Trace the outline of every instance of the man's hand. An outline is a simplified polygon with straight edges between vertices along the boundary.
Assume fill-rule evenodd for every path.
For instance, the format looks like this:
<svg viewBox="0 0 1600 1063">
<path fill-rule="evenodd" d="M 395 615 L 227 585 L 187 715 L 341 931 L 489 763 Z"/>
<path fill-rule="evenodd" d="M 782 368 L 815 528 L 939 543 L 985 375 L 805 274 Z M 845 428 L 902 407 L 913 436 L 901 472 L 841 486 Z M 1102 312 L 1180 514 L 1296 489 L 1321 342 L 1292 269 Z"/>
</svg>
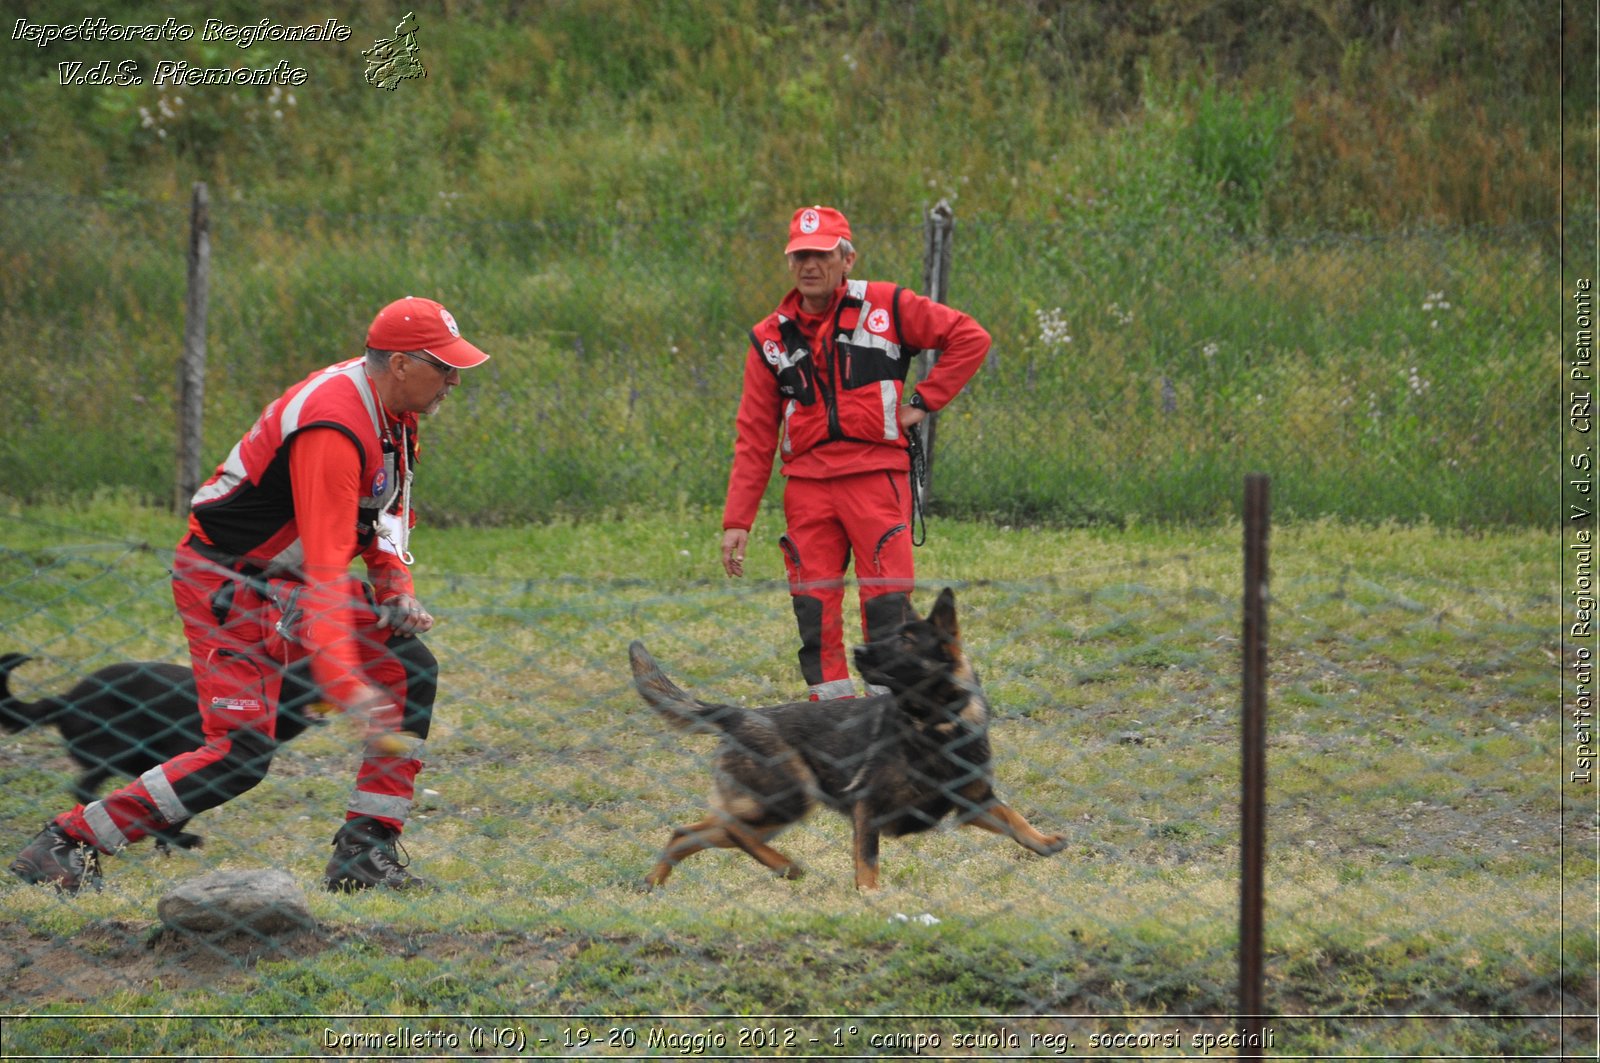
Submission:
<svg viewBox="0 0 1600 1063">
<path fill-rule="evenodd" d="M 388 692 L 364 683 L 360 696 L 350 704 L 347 713 L 355 725 L 367 756 L 408 757 L 415 755 L 422 741 L 418 735 L 401 730 L 402 714 L 400 707 Z"/>
<path fill-rule="evenodd" d="M 749 531 L 745 529 L 730 528 L 724 531 L 721 546 L 721 557 L 726 572 L 729 576 L 738 577 L 743 575 L 743 565 L 749 538 Z"/>
<path fill-rule="evenodd" d="M 434 622 L 433 618 L 415 597 L 407 594 L 399 594 L 384 601 L 378 608 L 378 628 L 390 628 L 398 634 L 410 636 L 424 633 L 430 630 Z"/>
<path fill-rule="evenodd" d="M 927 418 L 928 414 L 926 410 L 907 404 L 903 404 L 898 407 L 897 414 L 898 423 L 902 429 L 909 429 L 919 424 Z"/>
</svg>

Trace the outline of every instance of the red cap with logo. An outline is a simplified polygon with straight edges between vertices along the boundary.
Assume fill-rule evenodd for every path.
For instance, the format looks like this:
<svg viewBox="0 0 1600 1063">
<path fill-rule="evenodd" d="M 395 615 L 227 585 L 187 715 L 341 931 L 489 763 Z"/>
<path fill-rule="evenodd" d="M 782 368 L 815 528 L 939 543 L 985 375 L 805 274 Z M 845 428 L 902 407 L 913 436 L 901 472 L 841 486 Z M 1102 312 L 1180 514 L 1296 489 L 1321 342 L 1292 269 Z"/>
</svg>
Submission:
<svg viewBox="0 0 1600 1063">
<path fill-rule="evenodd" d="M 803 250 L 830 251 L 837 247 L 840 241 L 852 239 L 849 224 L 844 215 L 836 209 L 819 205 L 798 209 L 791 220 L 789 231 L 789 242 L 785 249 L 785 255 Z"/>
<path fill-rule="evenodd" d="M 490 357 L 462 337 L 454 317 L 440 303 L 424 298 L 408 296 L 389 304 L 379 311 L 367 333 L 366 346 L 374 350 L 423 352 L 456 369 L 467 369 L 484 363 Z"/>
</svg>

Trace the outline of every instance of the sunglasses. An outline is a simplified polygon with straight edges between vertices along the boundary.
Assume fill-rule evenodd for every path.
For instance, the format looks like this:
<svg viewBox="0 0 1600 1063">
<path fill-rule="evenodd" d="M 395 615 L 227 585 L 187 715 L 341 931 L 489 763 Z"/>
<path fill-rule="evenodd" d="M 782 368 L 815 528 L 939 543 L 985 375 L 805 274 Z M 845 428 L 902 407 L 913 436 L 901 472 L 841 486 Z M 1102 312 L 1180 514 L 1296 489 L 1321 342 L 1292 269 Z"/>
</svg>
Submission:
<svg viewBox="0 0 1600 1063">
<path fill-rule="evenodd" d="M 407 351 L 403 353 L 408 357 L 421 361 L 439 371 L 442 375 L 446 376 L 455 371 L 455 367 L 447 365 L 433 357 L 427 355 L 423 352 L 415 352 Z"/>
</svg>

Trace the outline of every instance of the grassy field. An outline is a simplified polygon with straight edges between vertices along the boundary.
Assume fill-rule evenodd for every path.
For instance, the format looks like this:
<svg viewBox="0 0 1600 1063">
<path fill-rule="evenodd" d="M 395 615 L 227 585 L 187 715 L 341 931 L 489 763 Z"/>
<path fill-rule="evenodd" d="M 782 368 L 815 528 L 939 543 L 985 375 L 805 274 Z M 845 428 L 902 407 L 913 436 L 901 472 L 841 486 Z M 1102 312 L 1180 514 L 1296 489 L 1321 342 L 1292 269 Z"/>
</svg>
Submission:
<svg viewBox="0 0 1600 1063">
<path fill-rule="evenodd" d="M 1202 218 L 1053 225 L 990 221 L 960 215 L 950 299 L 993 332 L 991 358 L 940 419 L 935 502 L 943 514 L 1083 525 L 1224 520 L 1233 485 L 1256 468 L 1274 472 L 1281 511 L 1302 518 L 1421 521 L 1457 527 L 1550 525 L 1556 517 L 1542 488 L 1560 478 L 1546 424 L 1560 397 L 1558 321 L 1548 311 L 1561 282 L 1549 226 L 1308 240 L 1242 240 Z M 442 218 L 424 236 L 371 231 L 363 216 L 282 217 L 251 204 L 218 204 L 205 414 L 205 461 L 214 463 L 290 380 L 355 352 L 374 311 L 401 291 L 434 290 L 492 357 L 428 424 L 419 498 L 435 520 L 509 524 L 637 507 L 721 504 L 748 329 L 788 288 L 775 238 L 781 230 L 709 218 L 697 224 L 707 243 L 684 269 L 681 227 L 668 223 L 543 230 L 515 218 L 495 227 Z M 172 489 L 177 430 L 172 383 L 185 320 L 162 309 L 182 302 L 184 207 L 25 198 L 0 247 L 25 267 L 0 277 L 0 325 L 42 338 L 13 359 L 13 387 L 0 394 L 0 452 L 13 496 L 34 501 L 116 485 L 163 502 Z M 861 217 L 862 274 L 922 287 L 920 225 Z"/>
<path fill-rule="evenodd" d="M 1238 870 L 1238 484 L 1245 471 L 1270 470 L 1275 504 L 1266 997 L 1273 1054 L 1538 1059 L 1594 1044 L 1595 972 L 1593 808 L 1564 790 L 1554 504 L 1564 273 L 1591 264 L 1594 154 L 1593 125 L 1594 5 L 1515 0 L 1300 5 L 1056 3 L 1049 0 L 547 0 L 517 13 L 474 0 L 418 13 L 427 76 L 387 93 L 364 83 L 360 54 L 401 12 L 354 0 L 332 6 L 353 34 L 346 44 L 10 41 L 0 71 L 0 329 L 19 338 L 0 397 L 0 650 L 32 653 L 13 685 L 31 699 L 115 659 L 183 659 L 163 567 L 178 524 L 156 508 L 171 492 L 191 186 L 207 182 L 213 214 L 205 460 L 216 460 L 289 380 L 354 350 L 375 308 L 404 292 L 438 295 L 493 358 L 429 426 L 415 550 L 445 680 L 409 848 L 435 895 L 334 897 L 314 891 L 357 754 L 337 723 L 288 746 L 261 787 L 198 822 L 209 848 L 164 859 L 145 846 L 111 859 L 106 890 L 71 900 L 0 881 L 0 1056 L 487 1055 L 492 1047 L 545 1055 L 1225 1055 L 1233 1025 Z M 709 741 L 668 732 L 628 687 L 625 646 L 640 637 L 685 687 L 752 706 L 799 692 L 774 514 L 763 516 L 743 584 L 722 578 L 714 557 L 744 332 L 785 290 L 777 235 L 798 203 L 833 202 L 855 222 L 862 274 L 922 286 L 922 211 L 944 199 L 958 218 L 950 299 L 993 331 L 993 357 L 942 419 L 919 601 L 952 584 L 993 705 L 999 787 L 1032 821 L 1073 839 L 1048 861 L 969 830 L 886 843 L 882 894 L 852 889 L 847 824 L 822 816 L 784 837 L 809 877 L 778 883 L 741 855 L 699 855 L 654 896 L 636 890 L 670 829 L 700 812 Z M 187 939 L 160 931 L 155 904 L 174 883 L 216 868 L 283 867 L 308 890 L 318 932 L 276 941 Z M 53 734 L 0 735 L 0 853 L 14 852 L 63 801 L 70 769 Z M 159 87 L 147 79 L 156 60 L 308 70 L 297 91 Z M 263 14 L 241 0 L 114 5 L 126 20 L 254 23 Z M 139 86 L 62 86 L 59 62 L 140 63 Z M 32 0 L 32 23 L 78 22 L 81 3 Z M 272 20 L 322 21 L 329 5 L 288 0 Z"/>
<path fill-rule="evenodd" d="M 703 808 L 708 740 L 671 733 L 639 703 L 626 681 L 626 642 L 638 636 L 685 687 L 746 705 L 791 698 L 798 688 L 772 514 L 763 517 L 745 584 L 715 571 L 716 514 L 689 508 L 680 513 L 497 529 L 421 529 L 413 544 L 445 674 L 423 797 L 406 839 L 417 869 L 441 887 L 430 897 L 334 897 L 314 891 L 353 762 L 352 743 L 336 723 L 282 750 L 270 778 L 249 795 L 196 821 L 209 847 L 164 859 L 144 845 L 107 861 L 107 889 L 65 903 L 41 889 L 0 882 L 0 995 L 7 1053 L 321 1052 L 404 1028 L 466 1051 L 473 1028 L 519 1030 L 541 1054 L 679 1054 L 696 1033 L 723 1056 L 900 1054 L 920 1034 L 926 1055 L 1033 1054 L 1129 1055 L 1201 1054 L 1192 1038 L 1233 1034 L 1237 897 L 1238 527 L 1068 531 L 939 520 L 919 558 L 921 603 L 955 585 L 966 637 L 993 704 L 1000 790 L 1035 823 L 1070 834 L 1072 846 L 1050 860 L 965 829 L 884 843 L 885 890 L 861 896 L 851 886 L 847 823 L 822 815 L 783 837 L 808 877 L 778 882 L 742 855 L 698 855 L 655 895 L 636 888 L 670 830 Z M 1588 908 L 1595 824 L 1562 793 L 1552 535 L 1310 522 L 1281 526 L 1273 536 L 1266 975 L 1273 1052 L 1328 1055 L 1553 1056 L 1562 1042 L 1593 1046 L 1593 1026 L 1551 1016 L 1594 1012 L 1596 955 Z M 127 657 L 176 658 L 181 647 L 162 570 L 174 519 L 109 496 L 68 506 L 0 509 L 0 646 L 40 657 L 16 674 L 17 694 L 35 698 L 96 664 Z M 195 941 L 160 932 L 154 905 L 178 881 L 218 868 L 283 867 L 307 889 L 319 932 L 281 941 Z M 67 771 L 54 735 L 28 732 L 0 742 L 0 849 L 13 852 L 63 800 Z"/>
</svg>

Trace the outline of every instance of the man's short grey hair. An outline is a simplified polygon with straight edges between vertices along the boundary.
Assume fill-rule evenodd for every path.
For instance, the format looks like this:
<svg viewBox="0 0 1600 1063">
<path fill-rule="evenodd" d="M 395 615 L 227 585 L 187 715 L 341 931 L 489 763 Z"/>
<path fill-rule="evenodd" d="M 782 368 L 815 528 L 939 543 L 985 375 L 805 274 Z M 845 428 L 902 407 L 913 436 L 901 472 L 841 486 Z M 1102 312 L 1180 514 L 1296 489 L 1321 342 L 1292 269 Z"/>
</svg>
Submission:
<svg viewBox="0 0 1600 1063">
<path fill-rule="evenodd" d="M 845 256 L 854 253 L 855 249 L 852 242 L 848 239 L 841 237 L 834 250 L 840 252 L 841 256 Z"/>
<path fill-rule="evenodd" d="M 393 353 L 405 353 L 376 349 L 367 347 L 365 357 L 368 370 L 375 373 L 387 372 L 388 362 Z"/>
</svg>

